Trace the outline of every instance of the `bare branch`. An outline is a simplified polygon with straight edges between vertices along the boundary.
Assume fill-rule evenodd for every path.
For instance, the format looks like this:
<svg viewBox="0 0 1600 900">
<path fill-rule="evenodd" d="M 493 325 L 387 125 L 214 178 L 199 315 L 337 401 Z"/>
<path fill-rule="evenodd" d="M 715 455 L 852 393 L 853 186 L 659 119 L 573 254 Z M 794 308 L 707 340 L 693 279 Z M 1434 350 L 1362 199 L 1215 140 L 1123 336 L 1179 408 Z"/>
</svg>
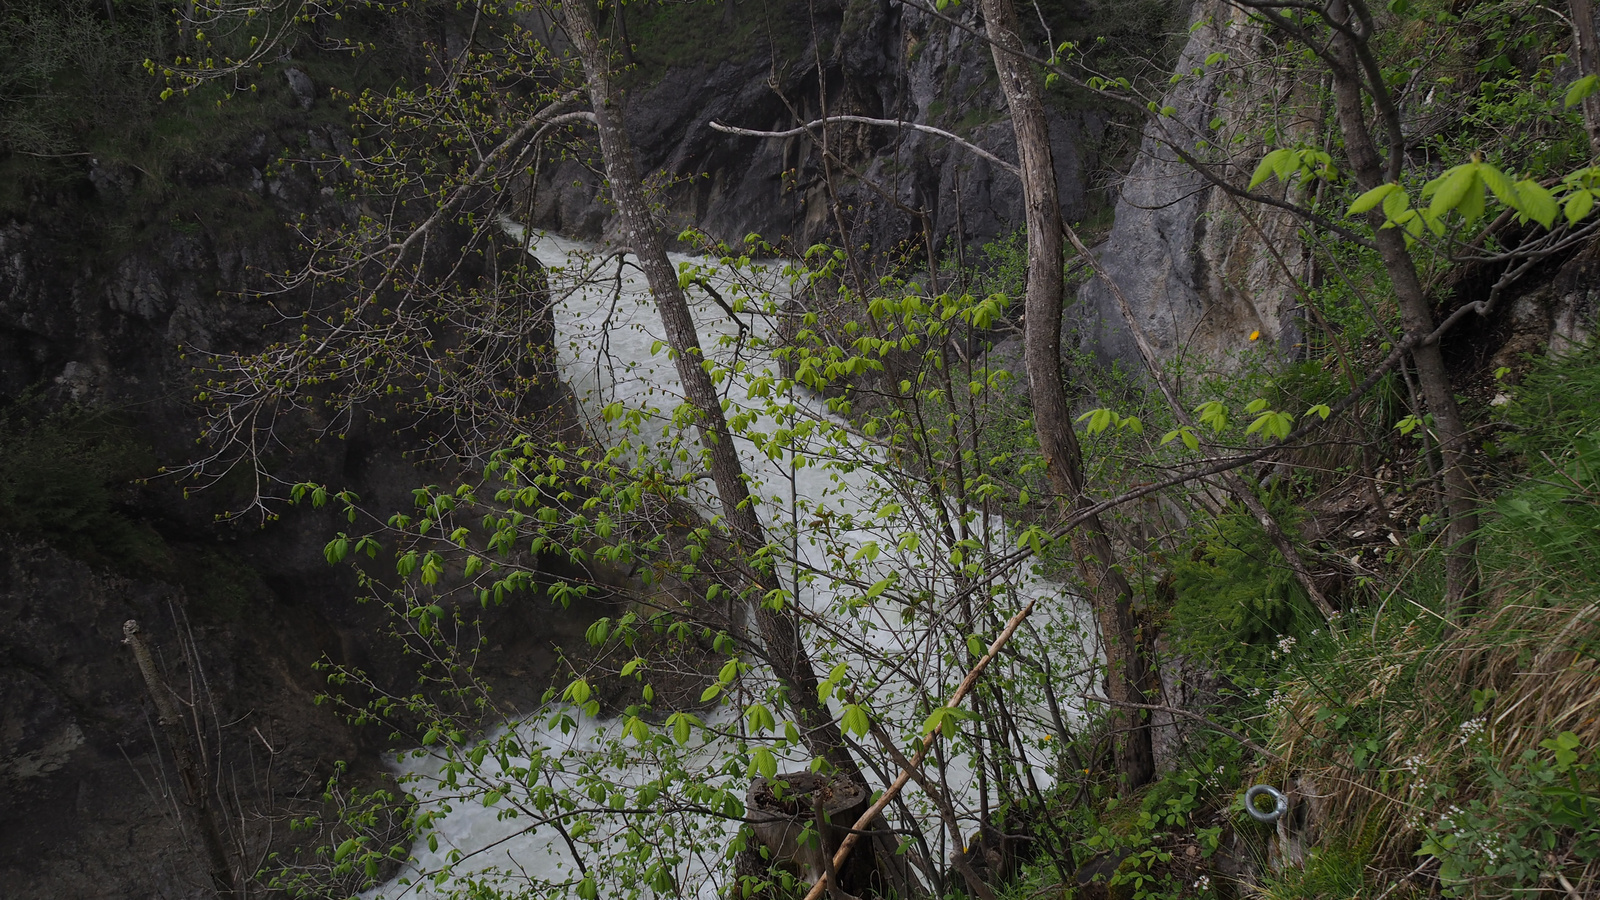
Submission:
<svg viewBox="0 0 1600 900">
<path fill-rule="evenodd" d="M 935 127 L 897 119 L 882 119 L 851 115 L 834 115 L 821 118 L 797 127 L 782 131 L 762 131 L 731 126 L 715 121 L 709 123 L 711 128 L 725 133 L 746 136 L 769 138 L 784 138 L 805 134 L 809 135 L 813 129 L 832 123 L 849 123 L 912 129 L 946 139 L 1015 175 L 1020 174 L 1017 166 L 976 145 L 950 132 Z"/>
</svg>

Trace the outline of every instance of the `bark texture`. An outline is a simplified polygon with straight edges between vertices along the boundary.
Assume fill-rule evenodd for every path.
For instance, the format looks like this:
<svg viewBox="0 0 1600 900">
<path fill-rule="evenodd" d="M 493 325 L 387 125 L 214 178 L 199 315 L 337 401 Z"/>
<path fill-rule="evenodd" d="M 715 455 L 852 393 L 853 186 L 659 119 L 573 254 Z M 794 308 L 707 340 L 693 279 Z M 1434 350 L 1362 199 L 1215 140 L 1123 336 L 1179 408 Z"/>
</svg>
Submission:
<svg viewBox="0 0 1600 900">
<path fill-rule="evenodd" d="M 1591 0 L 1567 0 L 1573 32 L 1580 78 L 1600 74 L 1600 46 L 1597 42 L 1593 5 Z M 1591 154 L 1600 155 L 1600 91 L 1591 94 L 1583 100 L 1582 109 L 1590 144 Z"/>
<path fill-rule="evenodd" d="M 627 245 L 636 256 L 656 303 L 688 402 L 697 410 L 697 429 L 723 509 L 724 522 L 737 550 L 748 558 L 766 545 L 766 538 L 710 374 L 702 367 L 703 353 L 689 307 L 642 188 L 636 152 L 623 123 L 621 98 L 612 76 L 608 52 L 596 34 L 591 10 L 581 2 L 562 3 L 563 24 L 583 67 L 596 124 L 605 174 Z M 851 778 L 859 780 L 861 775 L 836 722 L 818 699 L 818 682 L 792 608 L 772 609 L 764 599 L 780 586 L 772 572 L 755 572 L 754 596 L 749 597 L 769 661 L 785 688 L 786 701 L 798 719 L 808 749 Z"/>
<path fill-rule="evenodd" d="M 1061 329 L 1064 283 L 1062 264 L 1063 228 L 1040 79 L 1023 57 L 1015 7 L 1010 0 L 982 0 L 981 8 L 1016 137 L 1023 190 L 1029 261 L 1025 299 L 1025 361 L 1037 432 L 1052 487 L 1063 505 L 1075 511 L 1087 505 L 1080 450 L 1075 435 L 1061 367 Z M 1148 704 L 1145 688 L 1150 670 L 1132 607 L 1132 588 L 1118 567 L 1107 532 L 1097 515 L 1074 531 L 1070 541 L 1090 596 L 1107 658 L 1109 698 L 1118 705 L 1112 715 L 1117 727 L 1115 755 L 1125 791 L 1147 783 L 1155 771 L 1147 713 L 1130 704 Z"/>
<path fill-rule="evenodd" d="M 1376 73 L 1367 43 L 1371 36 L 1372 20 L 1359 0 L 1347 5 L 1337 0 L 1326 7 L 1326 18 L 1333 27 L 1327 52 L 1334 91 L 1335 109 L 1352 171 L 1363 191 L 1398 178 L 1403 161 L 1403 143 L 1394 106 Z M 1467 432 L 1438 343 L 1423 341 L 1411 351 L 1427 408 L 1432 413 L 1442 459 L 1445 502 L 1450 516 L 1446 562 L 1447 604 L 1457 612 L 1472 602 L 1479 590 L 1476 558 L 1477 498 L 1467 466 Z M 1374 239 L 1400 309 L 1406 335 L 1430 335 L 1435 327 L 1434 314 L 1401 229 L 1383 227 L 1383 213 L 1369 213 L 1375 232 Z M 1367 119 L 1367 106 L 1376 108 L 1390 136 L 1389 159 L 1382 158 Z"/>
</svg>

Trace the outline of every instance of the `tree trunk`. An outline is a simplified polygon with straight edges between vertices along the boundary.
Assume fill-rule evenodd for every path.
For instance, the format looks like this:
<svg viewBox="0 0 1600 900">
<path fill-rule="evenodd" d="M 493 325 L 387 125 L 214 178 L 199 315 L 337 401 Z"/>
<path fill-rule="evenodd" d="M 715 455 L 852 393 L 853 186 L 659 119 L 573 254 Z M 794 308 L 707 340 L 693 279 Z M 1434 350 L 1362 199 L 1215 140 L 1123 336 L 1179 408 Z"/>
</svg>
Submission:
<svg viewBox="0 0 1600 900">
<path fill-rule="evenodd" d="M 1438 343 L 1419 343 L 1411 352 L 1428 409 L 1432 413 L 1442 457 L 1445 504 L 1450 516 L 1446 562 L 1446 602 L 1453 615 L 1461 613 L 1478 594 L 1475 534 L 1478 526 L 1476 494 L 1466 465 L 1467 433 Z M 1386 168 L 1365 119 L 1366 103 L 1360 69 L 1354 30 L 1333 30 L 1329 51 L 1335 63 L 1331 68 L 1335 107 L 1351 168 L 1360 186 L 1367 191 L 1386 182 Z M 1375 229 L 1375 241 L 1401 312 L 1403 329 L 1407 335 L 1428 335 L 1435 327 L 1433 312 L 1400 228 L 1383 228 L 1384 215 L 1376 210 L 1368 216 Z"/>
<path fill-rule="evenodd" d="M 696 424 L 735 549 L 749 557 L 766 546 L 766 539 L 711 377 L 701 364 L 703 355 L 689 307 L 648 206 L 641 184 L 636 154 L 623 122 L 621 97 L 612 80 L 608 54 L 596 34 L 590 8 L 582 2 L 562 3 L 563 24 L 582 64 L 594 114 L 608 188 L 623 226 L 624 240 L 637 257 L 655 299 L 686 397 L 697 413 Z M 764 599 L 780 587 L 775 572 L 757 572 L 753 596 L 749 598 L 772 667 L 785 688 L 786 702 L 797 717 L 807 748 L 849 777 L 860 781 L 860 772 L 834 719 L 818 697 L 819 683 L 792 612 L 769 607 Z"/>
<path fill-rule="evenodd" d="M 1074 510 L 1087 506 L 1080 450 L 1075 435 L 1061 369 L 1060 336 L 1063 300 L 1062 242 L 1063 230 L 1040 79 L 1023 58 L 1015 9 L 1011 0 L 982 0 L 981 7 L 1000 82 L 1012 116 L 1024 194 L 1028 250 L 1028 271 L 1025 298 L 1025 358 L 1036 428 L 1050 481 L 1060 501 Z M 1107 659 L 1109 697 L 1119 705 L 1111 714 L 1118 728 L 1115 759 L 1126 791 L 1148 782 L 1155 772 L 1147 712 L 1121 704 L 1146 704 L 1147 659 L 1132 609 L 1132 588 L 1116 564 L 1109 537 L 1098 515 L 1089 517 L 1072 535 L 1071 544 L 1090 596 Z"/>
<path fill-rule="evenodd" d="M 185 804 L 191 812 L 194 827 L 200 839 L 213 889 L 219 897 L 230 898 L 244 893 L 236 886 L 222 827 L 216 816 L 204 764 L 196 761 L 191 745 L 191 737 L 183 716 L 156 667 L 153 656 L 137 621 L 129 619 L 123 626 L 124 642 L 132 652 L 149 695 L 157 710 L 157 721 L 167 739 L 183 790 Z"/>
<path fill-rule="evenodd" d="M 1591 0 L 1568 0 L 1569 12 L 1574 33 L 1575 53 L 1580 77 L 1600 75 L 1600 48 L 1597 43 L 1593 6 Z M 1600 92 L 1594 92 L 1584 99 L 1582 105 L 1586 130 L 1588 134 L 1592 155 L 1600 155 Z"/>
</svg>

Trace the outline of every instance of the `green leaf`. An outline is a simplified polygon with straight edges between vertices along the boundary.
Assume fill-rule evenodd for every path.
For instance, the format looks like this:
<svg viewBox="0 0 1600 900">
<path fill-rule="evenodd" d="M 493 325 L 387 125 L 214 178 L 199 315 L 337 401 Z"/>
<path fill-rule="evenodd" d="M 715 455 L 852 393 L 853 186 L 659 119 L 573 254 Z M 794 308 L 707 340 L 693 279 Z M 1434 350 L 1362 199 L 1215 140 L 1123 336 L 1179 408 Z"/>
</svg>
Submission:
<svg viewBox="0 0 1600 900">
<path fill-rule="evenodd" d="M 1587 190 L 1580 189 L 1569 195 L 1565 202 L 1564 212 L 1569 223 L 1574 225 L 1592 210 L 1594 203 L 1594 194 Z"/>
<path fill-rule="evenodd" d="M 1389 223 L 1398 223 L 1403 221 L 1402 216 L 1410 210 L 1410 197 L 1402 190 L 1396 190 L 1385 196 L 1382 202 L 1382 210 Z"/>
<path fill-rule="evenodd" d="M 1493 194 L 1503 203 L 1515 207 L 1518 199 L 1517 191 L 1510 178 L 1497 168 L 1487 163 L 1481 163 L 1476 165 L 1484 183 Z"/>
<path fill-rule="evenodd" d="M 1213 400 L 1202 404 L 1193 410 L 1199 415 L 1202 424 L 1210 425 L 1216 432 L 1220 432 L 1228 426 L 1228 416 L 1226 406 L 1220 401 Z"/>
<path fill-rule="evenodd" d="M 1575 80 L 1564 95 L 1564 107 L 1569 109 L 1581 102 L 1600 88 L 1600 76 L 1591 75 Z"/>
<path fill-rule="evenodd" d="M 678 744 L 683 745 L 688 742 L 691 732 L 691 716 L 682 712 L 677 712 L 669 716 L 667 723 L 672 731 L 674 739 Z"/>
<path fill-rule="evenodd" d="M 649 739 L 649 727 L 643 719 L 637 716 L 633 716 L 628 719 L 625 724 L 625 732 L 633 737 L 638 743 L 646 743 Z"/>
<path fill-rule="evenodd" d="M 1295 151 L 1284 149 L 1279 159 L 1275 162 L 1274 171 L 1279 180 L 1286 182 L 1297 172 L 1301 169 L 1302 165 L 1299 155 Z"/>
<path fill-rule="evenodd" d="M 1257 398 L 1246 405 L 1245 410 L 1246 414 L 1255 414 L 1266 408 L 1268 404 L 1267 400 L 1261 398 Z"/>
<path fill-rule="evenodd" d="M 1277 164 L 1282 155 L 1287 154 L 1288 150 L 1280 148 L 1265 155 L 1254 172 L 1247 188 L 1252 190 L 1264 182 L 1276 172 Z"/>
<path fill-rule="evenodd" d="M 757 747 L 753 753 L 752 765 L 757 774 L 770 779 L 777 775 L 777 761 L 772 751 L 766 747 Z"/>
<path fill-rule="evenodd" d="M 1087 421 L 1086 431 L 1090 434 L 1097 434 L 1103 431 L 1112 424 L 1115 416 L 1112 410 L 1105 408 L 1097 408 L 1084 413 L 1078 417 L 1076 421 L 1083 422 Z"/>
<path fill-rule="evenodd" d="M 923 728 L 923 735 L 934 733 L 936 730 L 948 739 L 954 736 L 961 720 L 966 715 L 964 711 L 948 707 L 939 707 L 925 721 Z"/>
<path fill-rule="evenodd" d="M 567 698 L 575 705 L 583 705 L 591 697 L 591 688 L 584 679 L 578 679 L 570 683 L 566 691 Z"/>
<path fill-rule="evenodd" d="M 1401 190 L 1399 185 L 1391 182 L 1376 187 L 1364 193 L 1354 201 L 1348 211 L 1348 215 L 1355 215 L 1367 212 L 1379 206 L 1390 195 Z"/>
<path fill-rule="evenodd" d="M 341 532 L 338 537 L 327 544 L 324 551 L 326 560 L 331 564 L 336 564 L 344 560 L 347 554 L 349 546 L 348 538 Z"/>
<path fill-rule="evenodd" d="M 857 736 L 864 736 L 870 728 L 870 719 L 864 706 L 857 704 L 849 704 L 844 708 L 841 719 L 841 726 L 844 730 Z"/>
<path fill-rule="evenodd" d="M 1525 179 L 1516 184 L 1516 193 L 1520 201 L 1516 208 L 1525 217 L 1538 222 L 1546 228 L 1551 227 L 1558 213 L 1557 203 L 1549 191 L 1531 179 Z"/>
<path fill-rule="evenodd" d="M 769 708 L 762 704 L 756 703 L 747 708 L 745 715 L 748 730 L 753 733 L 763 732 L 775 728 L 775 720 Z"/>
<path fill-rule="evenodd" d="M 1475 178 L 1472 190 L 1467 191 L 1460 201 L 1454 208 L 1468 224 L 1473 223 L 1482 218 L 1485 207 L 1485 199 L 1484 192 L 1479 185 L 1479 179 Z M 1435 228 L 1436 233 L 1442 229 L 1442 222 L 1435 217 L 1434 222 L 1439 222 L 1441 228 Z"/>
<path fill-rule="evenodd" d="M 340 844 L 335 852 L 334 861 L 339 862 L 346 858 L 352 853 L 359 849 L 360 844 L 357 838 L 349 838 Z"/>
<path fill-rule="evenodd" d="M 1428 187 L 1433 189 L 1429 211 L 1430 215 L 1439 216 L 1458 207 L 1470 190 L 1476 189 L 1482 192 L 1475 163 L 1469 163 L 1449 169 L 1438 178 L 1429 183 Z M 1429 191 L 1425 187 L 1424 194 Z"/>
<path fill-rule="evenodd" d="M 970 654 L 975 657 L 981 657 L 987 652 L 987 648 L 980 636 L 976 634 L 969 634 L 966 639 L 966 645 Z"/>
</svg>

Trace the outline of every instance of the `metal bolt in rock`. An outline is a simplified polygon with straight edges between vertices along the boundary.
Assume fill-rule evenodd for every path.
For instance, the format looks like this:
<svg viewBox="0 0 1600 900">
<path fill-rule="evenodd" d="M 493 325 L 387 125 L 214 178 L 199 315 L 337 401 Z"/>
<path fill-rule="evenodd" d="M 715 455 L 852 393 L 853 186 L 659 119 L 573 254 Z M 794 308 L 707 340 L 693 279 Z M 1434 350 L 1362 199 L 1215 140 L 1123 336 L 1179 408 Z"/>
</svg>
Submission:
<svg viewBox="0 0 1600 900">
<path fill-rule="evenodd" d="M 1274 787 L 1262 784 L 1258 784 L 1248 789 L 1244 798 L 1245 809 L 1254 819 L 1265 824 L 1272 825 L 1288 810 L 1289 800 L 1286 794 Z M 1273 809 L 1264 811 L 1257 807 L 1255 799 L 1263 795 L 1271 797 L 1275 803 Z"/>
</svg>

